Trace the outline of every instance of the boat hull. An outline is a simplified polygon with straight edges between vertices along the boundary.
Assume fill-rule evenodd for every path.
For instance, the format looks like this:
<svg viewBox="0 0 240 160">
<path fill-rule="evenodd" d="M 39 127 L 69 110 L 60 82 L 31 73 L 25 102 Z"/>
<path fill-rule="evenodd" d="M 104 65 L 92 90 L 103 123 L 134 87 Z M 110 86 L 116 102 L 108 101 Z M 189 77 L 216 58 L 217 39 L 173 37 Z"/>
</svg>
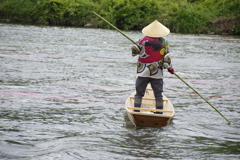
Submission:
<svg viewBox="0 0 240 160">
<path fill-rule="evenodd" d="M 134 108 L 134 98 L 135 92 L 132 93 L 128 98 L 125 104 L 126 109 L 128 114 L 128 116 L 132 123 L 136 126 L 155 127 L 163 127 L 167 125 L 168 125 L 174 114 L 174 108 L 170 101 L 163 95 L 163 97 L 164 105 L 163 110 L 157 110 L 155 107 L 155 100 L 153 91 L 151 87 L 149 86 L 148 85 L 147 90 L 143 98 L 141 108 Z M 163 114 L 154 114 L 154 112 L 163 112 Z M 141 112 L 134 112 L 134 110 L 138 110 Z"/>
<path fill-rule="evenodd" d="M 132 114 L 134 122 L 133 120 L 133 123 L 137 126 L 153 127 L 163 127 L 167 125 L 171 119 L 172 118 L 166 117 L 152 116 L 146 115 Z"/>
</svg>

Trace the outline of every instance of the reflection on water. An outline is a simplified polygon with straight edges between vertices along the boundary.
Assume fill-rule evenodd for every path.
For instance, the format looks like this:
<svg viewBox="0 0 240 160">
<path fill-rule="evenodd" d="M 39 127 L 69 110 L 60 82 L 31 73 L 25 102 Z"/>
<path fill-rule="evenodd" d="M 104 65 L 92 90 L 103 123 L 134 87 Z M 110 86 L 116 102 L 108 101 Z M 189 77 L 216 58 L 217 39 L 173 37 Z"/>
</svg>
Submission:
<svg viewBox="0 0 240 160">
<path fill-rule="evenodd" d="M 164 93 L 171 101 L 175 108 L 175 115 L 169 125 L 162 128 L 134 127 L 129 120 L 124 107 L 124 103 L 127 98 L 134 90 L 136 62 L 137 58 L 131 56 L 130 50 L 131 42 L 115 31 L 111 30 L 78 28 L 1 24 L 0 25 L 0 125 L 0 159 L 147 159 L 161 158 L 166 159 L 205 159 L 209 157 L 213 159 L 239 159 L 240 146 L 239 95 L 240 79 L 239 75 L 240 37 L 224 36 L 171 34 L 165 38 L 170 42 L 170 50 L 176 72 L 224 114 L 233 124 L 229 125 L 222 117 L 176 77 L 165 72 L 164 85 Z M 135 31 L 129 31 L 125 33 L 133 39 L 137 40 L 142 37 L 142 33 Z"/>
</svg>

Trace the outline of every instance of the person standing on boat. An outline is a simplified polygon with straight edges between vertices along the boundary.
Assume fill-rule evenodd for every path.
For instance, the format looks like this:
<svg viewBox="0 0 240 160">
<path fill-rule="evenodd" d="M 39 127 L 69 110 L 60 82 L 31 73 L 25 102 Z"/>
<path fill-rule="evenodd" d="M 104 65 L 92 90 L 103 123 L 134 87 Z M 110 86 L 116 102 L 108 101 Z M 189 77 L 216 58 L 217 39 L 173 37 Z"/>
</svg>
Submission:
<svg viewBox="0 0 240 160">
<path fill-rule="evenodd" d="M 156 20 L 141 30 L 145 37 L 139 40 L 137 45 L 131 47 L 132 52 L 132 56 L 139 55 L 137 66 L 137 78 L 135 86 L 136 88 L 136 94 L 134 98 L 134 107 L 141 108 L 142 98 L 145 93 L 148 83 L 150 83 L 152 87 L 156 101 L 156 109 L 163 110 L 163 101 L 162 97 L 163 87 L 163 69 L 167 69 L 171 74 L 174 74 L 174 69 L 172 68 L 171 59 L 169 55 L 169 50 L 167 41 L 161 37 L 168 35 L 171 31 L 169 29 Z M 162 114 L 162 112 L 154 112 L 157 114 Z M 141 112 L 138 110 L 133 110 L 136 112 Z"/>
</svg>

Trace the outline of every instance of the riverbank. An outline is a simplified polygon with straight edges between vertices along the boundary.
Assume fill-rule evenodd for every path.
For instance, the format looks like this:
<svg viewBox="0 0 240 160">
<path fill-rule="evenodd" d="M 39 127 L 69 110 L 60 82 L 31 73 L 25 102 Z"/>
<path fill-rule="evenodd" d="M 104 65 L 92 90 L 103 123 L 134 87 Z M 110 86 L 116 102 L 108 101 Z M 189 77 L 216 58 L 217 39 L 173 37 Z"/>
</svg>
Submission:
<svg viewBox="0 0 240 160">
<path fill-rule="evenodd" d="M 189 33 L 193 34 L 197 33 L 204 34 L 219 34 L 240 35 L 240 15 L 238 11 L 240 5 L 238 1 L 234 1 L 220 0 L 216 2 L 213 0 L 204 1 L 192 0 L 184 1 L 174 0 L 170 2 L 166 0 L 161 1 L 153 0 L 146 1 L 144 0 L 133 0 L 129 1 L 125 0 L 101 0 L 103 1 L 95 0 L 46 0 L 27 0 L 23 1 L 13 0 L 9 1 L 5 0 L 0 0 L 0 17 L 1 21 L 10 22 L 25 23 L 51 25 L 57 25 L 100 28 L 110 28 L 107 24 L 95 16 L 92 12 L 94 10 L 114 25 L 123 30 L 141 30 L 142 28 L 156 19 L 168 27 L 172 32 L 179 33 Z"/>
</svg>

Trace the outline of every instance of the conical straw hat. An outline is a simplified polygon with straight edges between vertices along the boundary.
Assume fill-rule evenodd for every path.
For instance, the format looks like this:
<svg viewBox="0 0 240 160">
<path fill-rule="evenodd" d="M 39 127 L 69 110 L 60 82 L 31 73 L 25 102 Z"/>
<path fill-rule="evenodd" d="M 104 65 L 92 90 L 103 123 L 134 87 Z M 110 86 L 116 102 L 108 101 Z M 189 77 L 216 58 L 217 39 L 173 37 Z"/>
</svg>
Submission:
<svg viewBox="0 0 240 160">
<path fill-rule="evenodd" d="M 166 27 L 156 20 L 150 24 L 142 29 L 142 33 L 147 36 L 150 37 L 155 37 L 153 38 L 162 37 L 168 35 L 170 32 L 170 30 Z"/>
</svg>

